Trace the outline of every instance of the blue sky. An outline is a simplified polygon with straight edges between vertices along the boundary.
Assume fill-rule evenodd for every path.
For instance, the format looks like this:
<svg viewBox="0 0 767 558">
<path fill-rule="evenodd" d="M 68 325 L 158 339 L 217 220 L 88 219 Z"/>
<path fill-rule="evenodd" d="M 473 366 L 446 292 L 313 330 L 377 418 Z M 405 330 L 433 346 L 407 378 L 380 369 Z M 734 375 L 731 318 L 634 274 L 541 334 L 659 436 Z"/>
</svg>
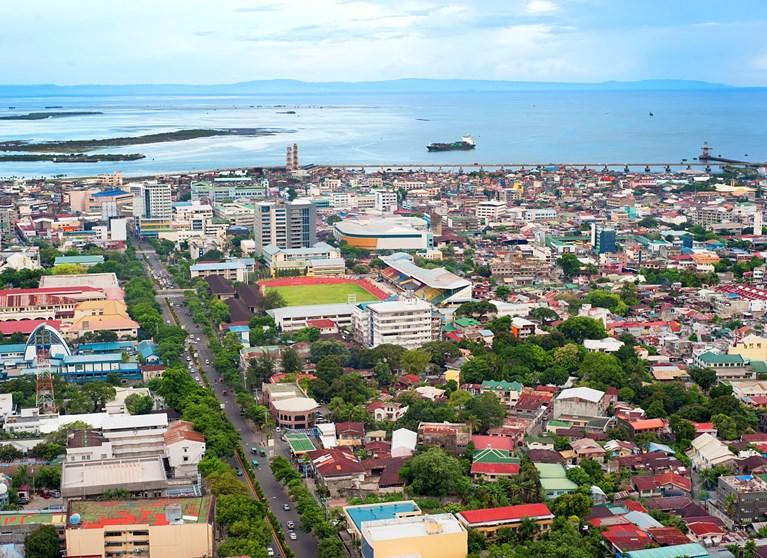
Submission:
<svg viewBox="0 0 767 558">
<path fill-rule="evenodd" d="M 0 83 L 226 83 L 261 79 L 288 78 L 315 81 L 343 80 L 350 81 L 395 79 L 405 77 L 492 79 L 581 82 L 646 79 L 696 79 L 740 85 L 767 85 L 767 0 L 425 0 L 67 0 L 5 0 L 0 3 L 0 53 Z"/>
</svg>

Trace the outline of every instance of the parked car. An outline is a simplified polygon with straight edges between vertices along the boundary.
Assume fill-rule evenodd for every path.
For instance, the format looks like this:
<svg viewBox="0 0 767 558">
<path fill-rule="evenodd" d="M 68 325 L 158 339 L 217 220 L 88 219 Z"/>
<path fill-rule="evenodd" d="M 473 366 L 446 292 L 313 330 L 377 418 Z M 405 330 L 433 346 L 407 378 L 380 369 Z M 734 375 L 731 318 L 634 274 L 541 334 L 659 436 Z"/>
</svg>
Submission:
<svg viewBox="0 0 767 558">
<path fill-rule="evenodd" d="M 242 469 L 238 468 L 235 469 L 237 477 L 241 477 L 243 476 L 243 472 Z"/>
<path fill-rule="evenodd" d="M 284 504 L 283 505 L 283 510 L 286 511 L 290 511 L 291 509 L 290 505 L 286 503 Z"/>
<path fill-rule="evenodd" d="M 295 532 L 293 531 L 292 530 L 289 534 L 289 539 L 292 540 L 297 540 L 297 536 Z"/>
<path fill-rule="evenodd" d="M 294 521 L 288 521 L 287 524 L 288 529 L 292 530 L 295 528 L 295 524 Z"/>
<path fill-rule="evenodd" d="M 275 556 L 274 549 L 273 551 L 272 547 L 267 547 L 267 556 L 269 557 L 273 557 Z"/>
<path fill-rule="evenodd" d="M 252 460 L 252 464 L 254 467 L 258 467 L 259 466 L 259 462 L 258 459 L 254 458 Z"/>
</svg>

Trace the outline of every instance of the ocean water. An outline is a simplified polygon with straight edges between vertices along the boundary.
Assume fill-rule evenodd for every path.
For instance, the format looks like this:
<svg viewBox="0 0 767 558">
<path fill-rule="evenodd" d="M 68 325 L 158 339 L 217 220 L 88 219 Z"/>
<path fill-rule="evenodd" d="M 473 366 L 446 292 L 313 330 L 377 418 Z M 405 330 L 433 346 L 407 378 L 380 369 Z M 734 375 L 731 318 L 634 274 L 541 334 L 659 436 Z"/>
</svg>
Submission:
<svg viewBox="0 0 767 558">
<path fill-rule="evenodd" d="M 763 90 L 734 89 L 711 91 L 548 91 L 404 94 L 299 94 L 248 96 L 137 96 L 0 97 L 0 115 L 46 110 L 44 106 L 61 105 L 64 110 L 103 111 L 102 115 L 31 121 L 0 121 L 0 141 L 19 139 L 37 141 L 71 139 L 89 139 L 138 135 L 189 128 L 246 127 L 276 128 L 293 131 L 266 137 L 221 137 L 103 149 L 109 153 L 144 153 L 147 157 L 140 161 L 73 164 L 0 162 L 0 176 L 94 175 L 118 170 L 130 175 L 283 164 L 287 144 L 299 143 L 300 164 L 444 164 L 676 162 L 696 157 L 704 140 L 712 145 L 714 154 L 753 161 L 767 161 L 767 93 Z M 427 153 L 427 143 L 455 141 L 468 132 L 477 139 L 476 151 Z M 280 114 L 293 109 L 297 114 Z"/>
</svg>

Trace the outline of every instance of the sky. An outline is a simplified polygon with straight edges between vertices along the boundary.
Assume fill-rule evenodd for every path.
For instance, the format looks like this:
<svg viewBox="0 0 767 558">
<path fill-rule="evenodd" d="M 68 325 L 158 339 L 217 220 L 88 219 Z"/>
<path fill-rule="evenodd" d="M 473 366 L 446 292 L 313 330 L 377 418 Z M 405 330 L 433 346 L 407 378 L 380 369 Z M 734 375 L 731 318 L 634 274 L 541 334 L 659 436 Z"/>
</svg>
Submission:
<svg viewBox="0 0 767 558">
<path fill-rule="evenodd" d="M 649 79 L 691 79 L 738 85 L 767 86 L 767 0 L 756 0 L 356 0 L 3 0 L 0 4 L 0 84 L 226 83 L 284 78 L 312 81 L 365 81 L 404 78 L 449 78 L 530 81 L 590 82 Z"/>
</svg>

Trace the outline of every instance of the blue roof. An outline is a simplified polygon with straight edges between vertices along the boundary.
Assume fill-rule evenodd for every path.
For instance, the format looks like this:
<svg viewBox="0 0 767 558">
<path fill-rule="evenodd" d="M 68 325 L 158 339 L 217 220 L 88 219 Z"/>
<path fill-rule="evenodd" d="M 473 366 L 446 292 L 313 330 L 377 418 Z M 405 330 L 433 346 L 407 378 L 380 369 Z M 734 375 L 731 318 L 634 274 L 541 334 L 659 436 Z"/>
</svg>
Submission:
<svg viewBox="0 0 767 558">
<path fill-rule="evenodd" d="M 26 343 L 21 343 L 19 344 L 6 344 L 0 345 L 0 354 L 19 353 L 24 353 L 26 348 Z"/>
<path fill-rule="evenodd" d="M 111 362 L 122 362 L 122 353 L 103 353 L 105 354 L 91 355 L 78 355 L 64 356 L 59 359 L 66 364 L 92 363 Z"/>
<path fill-rule="evenodd" d="M 228 328 L 230 332 L 235 332 L 240 333 L 249 332 L 250 330 L 249 326 L 245 325 L 233 325 Z"/>
<path fill-rule="evenodd" d="M 115 341 L 113 342 L 101 342 L 87 343 L 78 345 L 78 351 L 83 352 L 111 352 L 124 350 L 133 348 L 133 341 Z"/>
<path fill-rule="evenodd" d="M 118 188 L 113 188 L 115 189 L 110 189 L 93 194 L 93 197 L 110 197 L 124 195 L 128 195 L 128 193 Z"/>
<path fill-rule="evenodd" d="M 392 519 L 396 518 L 398 514 L 418 511 L 418 507 L 412 501 L 403 501 L 399 502 L 394 502 L 369 505 L 347 507 L 345 510 L 354 523 L 358 531 L 361 531 L 362 523 L 368 521 Z"/>
<path fill-rule="evenodd" d="M 141 356 L 142 358 L 146 359 L 152 356 L 156 356 L 156 346 L 152 341 L 148 340 L 144 340 L 139 343 L 137 347 L 137 351 Z"/>
<path fill-rule="evenodd" d="M 624 554 L 624 558 L 678 558 L 682 557 L 693 558 L 707 558 L 709 555 L 708 551 L 702 546 L 696 543 L 685 544 L 639 550 L 630 551 Z"/>
<path fill-rule="evenodd" d="M 648 446 L 648 452 L 661 452 L 665 453 L 669 455 L 675 455 L 675 451 L 669 446 L 664 444 L 654 442 L 650 442 Z"/>
</svg>

